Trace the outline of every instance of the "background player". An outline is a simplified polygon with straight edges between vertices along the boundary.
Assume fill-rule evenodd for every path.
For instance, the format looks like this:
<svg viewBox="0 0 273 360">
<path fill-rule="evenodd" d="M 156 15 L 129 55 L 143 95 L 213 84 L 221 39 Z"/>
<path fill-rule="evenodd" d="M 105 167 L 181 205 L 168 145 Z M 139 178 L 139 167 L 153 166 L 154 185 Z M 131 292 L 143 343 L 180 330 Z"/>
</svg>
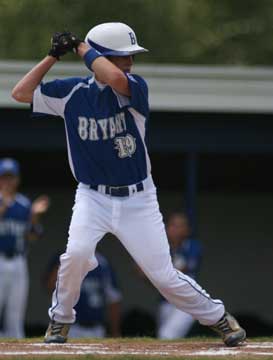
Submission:
<svg viewBox="0 0 273 360">
<path fill-rule="evenodd" d="M 76 313 L 76 323 L 70 328 L 70 336 L 75 338 L 88 337 L 92 337 L 101 338 L 106 336 L 106 327 L 110 336 L 115 337 L 120 336 L 120 319 L 121 315 L 120 304 L 122 296 L 117 284 L 115 273 L 106 258 L 98 252 L 95 253 L 99 264 L 97 268 L 89 272 L 83 281 L 79 301 L 75 307 Z M 45 283 L 51 296 L 55 288 L 57 273 L 59 266 L 59 256 L 62 254 L 57 254 L 51 260 L 46 271 L 45 278 Z"/>
<path fill-rule="evenodd" d="M 0 160 L 0 313 L 3 319 L 3 330 L 0 336 L 20 338 L 24 337 L 24 320 L 28 290 L 28 274 L 26 258 L 27 244 L 27 240 L 36 240 L 41 234 L 40 216 L 47 211 L 49 204 L 49 200 L 47 196 L 38 197 L 32 204 L 28 198 L 17 192 L 20 180 L 19 175 L 20 174 L 18 162 L 15 159 L 5 158 Z"/>
<path fill-rule="evenodd" d="M 200 266 L 202 251 L 201 245 L 199 241 L 191 238 L 191 231 L 188 218 L 186 214 L 177 212 L 170 215 L 167 222 L 166 229 L 173 261 L 174 267 L 192 278 L 196 279 Z M 185 337 L 191 328 L 194 322 L 194 318 L 190 315 L 178 309 L 163 298 L 162 299 L 159 309 L 158 337 L 164 339 L 174 339 L 176 338 Z"/>
<path fill-rule="evenodd" d="M 149 116 L 148 89 L 146 82 L 139 76 L 130 74 L 133 63 L 133 55 L 147 50 L 139 46 L 134 31 L 127 25 L 120 23 L 104 23 L 91 29 L 84 42 L 69 33 L 58 33 L 53 36 L 51 49 L 48 55 L 19 81 L 13 90 L 12 95 L 17 101 L 33 103 L 33 112 L 62 116 L 65 121 L 69 159 L 72 172 L 79 183 L 76 195 L 66 252 L 62 256 L 56 285 L 49 314 L 51 320 L 45 338 L 46 343 L 66 341 L 70 325 L 75 321 L 75 313 L 73 309 L 79 299 L 81 283 L 88 272 L 96 267 L 98 263 L 95 254 L 96 245 L 108 231 L 118 238 L 146 275 L 168 301 L 174 304 L 180 309 L 191 314 L 202 324 L 212 327 L 221 334 L 226 345 L 235 346 L 245 339 L 245 332 L 231 315 L 227 314 L 222 301 L 212 299 L 195 281 L 173 267 L 169 251 L 169 246 L 157 200 L 156 191 L 151 175 L 151 167 L 145 143 L 145 125 Z M 41 84 L 44 76 L 62 55 L 74 49 L 85 62 L 87 68 L 95 73 L 95 77 L 64 79 Z"/>
</svg>

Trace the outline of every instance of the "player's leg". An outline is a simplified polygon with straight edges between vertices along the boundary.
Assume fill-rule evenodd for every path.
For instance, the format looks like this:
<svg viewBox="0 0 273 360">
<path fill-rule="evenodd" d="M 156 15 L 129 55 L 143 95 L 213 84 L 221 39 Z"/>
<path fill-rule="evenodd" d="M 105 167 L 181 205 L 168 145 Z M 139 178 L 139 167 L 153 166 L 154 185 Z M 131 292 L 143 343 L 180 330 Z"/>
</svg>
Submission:
<svg viewBox="0 0 273 360">
<path fill-rule="evenodd" d="M 7 303 L 8 290 L 9 290 L 8 286 L 10 281 L 9 272 L 9 264 L 7 259 L 2 255 L 0 255 L 0 305 L 0 315 L 1 313 L 5 319 L 5 313 L 3 314 L 5 304 Z M 0 337 L 6 337 L 5 328 L 3 325 L 3 330 L 0 334 Z"/>
<path fill-rule="evenodd" d="M 174 269 L 170 255 L 170 250 L 164 226 L 158 204 L 155 190 L 152 186 L 151 189 L 138 193 L 122 203 L 123 204 L 121 216 L 122 221 L 118 229 L 117 236 L 150 280 L 167 300 L 183 311 L 188 313 L 205 325 L 211 325 L 217 322 L 223 315 L 225 310 L 223 303 L 219 300 L 214 300 L 192 279 Z"/>
<path fill-rule="evenodd" d="M 217 323 L 217 328 L 222 335 L 226 344 L 230 340 L 229 345 L 235 345 L 245 337 L 245 333 L 239 326 L 235 319 L 229 318 L 225 315 L 225 309 L 222 301 L 213 299 L 195 281 L 184 274 L 174 269 L 170 255 L 169 246 L 161 214 L 159 210 L 155 188 L 151 185 L 142 192 L 136 194 L 123 203 L 121 214 L 121 222 L 116 234 L 128 251 L 138 264 L 149 279 L 167 300 L 181 310 L 187 312 L 204 325 L 211 326 Z"/>
<path fill-rule="evenodd" d="M 60 266 L 57 277 L 56 288 L 52 297 L 52 305 L 49 311 L 49 315 L 52 321 L 57 323 L 56 329 L 53 332 L 52 329 L 48 329 L 45 342 L 54 342 L 54 338 L 50 334 L 59 332 L 58 324 L 72 324 L 75 320 L 75 312 L 74 307 L 79 299 L 81 283 L 88 272 L 95 268 L 98 264 L 95 255 L 96 246 L 99 241 L 109 230 L 107 226 L 108 221 L 111 217 L 109 207 L 106 203 L 109 199 L 97 192 L 86 188 L 83 186 L 79 185 L 76 196 L 69 232 L 69 236 L 66 251 L 60 258 Z M 58 339 L 66 341 L 66 336 L 63 336 Z M 63 334 L 67 334 L 68 328 L 67 326 Z"/>
<path fill-rule="evenodd" d="M 6 304 L 6 309 L 4 321 L 4 327 L 6 330 L 6 336 L 13 338 L 21 338 L 25 337 L 24 326 L 25 315 L 29 285 L 29 277 L 28 272 L 27 263 L 25 258 L 20 256 L 12 260 L 13 265 L 12 274 L 12 280 L 9 285 L 10 285 L 8 293 L 8 300 Z"/>
<path fill-rule="evenodd" d="M 165 339 L 173 339 L 182 338 L 186 336 L 190 330 L 194 322 L 192 316 L 178 309 L 173 305 L 169 303 L 164 301 L 160 306 L 159 311 L 158 338 Z"/>
</svg>

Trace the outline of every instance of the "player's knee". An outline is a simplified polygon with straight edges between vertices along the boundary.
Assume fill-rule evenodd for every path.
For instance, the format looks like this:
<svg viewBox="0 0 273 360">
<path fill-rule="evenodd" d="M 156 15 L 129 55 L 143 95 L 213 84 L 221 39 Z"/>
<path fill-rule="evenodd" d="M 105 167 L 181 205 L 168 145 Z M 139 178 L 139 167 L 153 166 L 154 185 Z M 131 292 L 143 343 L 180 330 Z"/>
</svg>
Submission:
<svg viewBox="0 0 273 360">
<path fill-rule="evenodd" d="M 77 260 L 80 259 L 84 261 L 85 259 L 89 259 L 89 261 L 93 255 L 94 257 L 94 253 L 95 249 L 92 245 L 92 239 L 90 239 L 90 229 L 89 229 L 85 227 L 79 227 L 75 228 L 71 228 L 69 231 L 69 237 L 66 252 L 67 256 L 68 255 L 73 259 Z"/>
<path fill-rule="evenodd" d="M 82 250 L 83 249 L 78 249 L 71 251 L 67 251 L 66 253 L 61 256 L 61 262 L 63 262 L 63 260 L 68 261 L 71 263 L 83 262 L 88 260 L 87 252 Z"/>
<path fill-rule="evenodd" d="M 70 263 L 74 263 L 78 264 L 83 263 L 90 262 L 93 257 L 94 259 L 94 251 L 91 250 L 90 247 L 82 246 L 79 245 L 78 247 L 67 247 L 66 253 L 61 256 L 61 262 L 65 261 L 64 260 L 69 262 Z"/>
<path fill-rule="evenodd" d="M 94 269 L 98 266 L 98 262 L 94 254 L 92 255 L 91 255 L 87 252 L 84 253 L 78 250 L 79 251 L 71 252 L 67 252 L 62 255 L 61 255 L 60 259 L 61 267 L 64 268 L 68 268 L 68 267 L 76 269 L 81 272 L 84 271 L 90 271 Z"/>
<path fill-rule="evenodd" d="M 160 290 L 165 292 L 171 290 L 171 289 L 174 285 L 176 281 L 177 276 L 175 272 L 171 270 L 167 271 L 163 270 L 161 270 L 151 276 L 151 280 L 156 287 Z"/>
</svg>

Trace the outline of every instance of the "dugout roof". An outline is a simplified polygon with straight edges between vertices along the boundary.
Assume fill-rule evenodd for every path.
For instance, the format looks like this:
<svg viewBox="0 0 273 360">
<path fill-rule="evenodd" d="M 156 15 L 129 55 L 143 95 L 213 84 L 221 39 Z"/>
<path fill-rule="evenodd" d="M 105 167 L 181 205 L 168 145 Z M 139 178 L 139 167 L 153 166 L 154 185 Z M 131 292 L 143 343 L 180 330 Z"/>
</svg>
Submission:
<svg viewBox="0 0 273 360">
<path fill-rule="evenodd" d="M 150 93 L 150 104 L 152 110 L 165 111 L 224 112 L 249 113 L 273 113 L 273 68 L 243 67 L 197 66 L 186 66 L 164 65 L 151 64 L 147 65 L 135 65 L 134 71 L 139 74 L 145 77 L 149 85 Z M 35 63 L 31 62 L 11 61 L 0 61 L 0 107 L 7 108 L 25 107 L 26 105 L 15 102 L 10 95 L 12 88 L 16 83 Z M 60 62 L 53 67 L 46 79 L 62 78 L 72 76 L 88 76 L 88 71 L 82 63 Z"/>
</svg>

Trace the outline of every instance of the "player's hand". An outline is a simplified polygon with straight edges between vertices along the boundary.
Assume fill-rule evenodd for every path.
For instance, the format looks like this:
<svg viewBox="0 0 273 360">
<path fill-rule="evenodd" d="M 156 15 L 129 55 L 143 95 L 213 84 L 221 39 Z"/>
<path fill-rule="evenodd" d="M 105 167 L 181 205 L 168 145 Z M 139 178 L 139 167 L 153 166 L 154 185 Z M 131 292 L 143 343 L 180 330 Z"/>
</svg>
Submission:
<svg viewBox="0 0 273 360">
<path fill-rule="evenodd" d="M 46 212 L 48 209 L 50 205 L 50 200 L 48 196 L 46 195 L 42 195 L 33 201 L 31 209 L 32 215 L 40 215 Z"/>
<path fill-rule="evenodd" d="M 60 60 L 60 57 L 64 55 L 68 52 L 77 52 L 77 49 L 79 45 L 82 41 L 69 31 L 64 31 L 66 32 L 55 32 L 52 37 L 51 40 L 51 48 L 49 51 L 48 55 L 52 56 L 59 60 Z"/>
<path fill-rule="evenodd" d="M 73 45 L 73 50 L 76 54 L 78 52 L 78 48 L 80 44 L 85 44 L 84 40 L 81 39 L 74 34 L 71 33 L 71 41 Z"/>
</svg>

